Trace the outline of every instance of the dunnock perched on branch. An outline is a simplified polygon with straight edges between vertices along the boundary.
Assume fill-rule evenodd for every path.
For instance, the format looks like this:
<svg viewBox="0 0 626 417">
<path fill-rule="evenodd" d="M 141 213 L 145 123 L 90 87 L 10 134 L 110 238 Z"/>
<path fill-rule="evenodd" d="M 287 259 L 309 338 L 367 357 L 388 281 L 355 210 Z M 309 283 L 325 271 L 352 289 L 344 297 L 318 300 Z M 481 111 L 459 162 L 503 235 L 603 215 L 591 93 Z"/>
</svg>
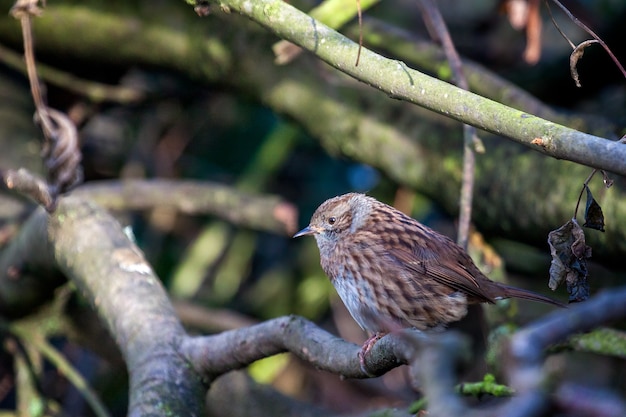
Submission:
<svg viewBox="0 0 626 417">
<path fill-rule="evenodd" d="M 293 236 L 314 235 L 320 252 L 321 265 L 355 321 L 373 335 L 365 343 L 359 355 L 363 366 L 363 356 L 378 339 L 395 328 L 442 329 L 449 323 L 457 321 L 466 316 L 468 303 L 492 303 L 496 300 L 513 297 L 543 302 L 563 307 L 560 302 L 527 290 L 516 288 L 492 281 L 479 270 L 466 252 L 449 238 L 431 229 L 392 207 L 363 194 L 350 193 L 327 200 L 318 207 L 312 217 L 309 225 Z"/>
</svg>

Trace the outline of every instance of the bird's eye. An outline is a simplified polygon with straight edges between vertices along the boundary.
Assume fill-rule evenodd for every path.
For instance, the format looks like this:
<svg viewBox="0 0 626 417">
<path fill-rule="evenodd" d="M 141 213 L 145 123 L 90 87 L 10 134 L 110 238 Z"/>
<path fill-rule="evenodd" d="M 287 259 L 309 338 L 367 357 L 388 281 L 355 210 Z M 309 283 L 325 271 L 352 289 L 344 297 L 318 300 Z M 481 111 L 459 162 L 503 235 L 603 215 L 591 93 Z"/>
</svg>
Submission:
<svg viewBox="0 0 626 417">
<path fill-rule="evenodd" d="M 329 217 L 328 219 L 328 223 L 331 225 L 335 224 L 336 220 L 336 217 Z"/>
</svg>

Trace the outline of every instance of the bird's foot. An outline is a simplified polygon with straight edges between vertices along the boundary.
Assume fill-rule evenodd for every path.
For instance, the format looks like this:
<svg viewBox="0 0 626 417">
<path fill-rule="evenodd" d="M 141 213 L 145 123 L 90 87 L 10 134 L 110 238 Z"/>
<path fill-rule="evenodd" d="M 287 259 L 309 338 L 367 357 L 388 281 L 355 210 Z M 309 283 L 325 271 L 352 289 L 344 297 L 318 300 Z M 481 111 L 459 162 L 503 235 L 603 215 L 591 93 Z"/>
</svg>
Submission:
<svg viewBox="0 0 626 417">
<path fill-rule="evenodd" d="M 382 338 L 386 333 L 382 332 L 377 332 L 368 338 L 364 343 L 361 349 L 358 354 L 359 361 L 361 370 L 369 377 L 373 377 L 376 375 L 371 374 L 367 369 L 365 363 L 365 356 L 371 350 L 378 340 Z"/>
</svg>

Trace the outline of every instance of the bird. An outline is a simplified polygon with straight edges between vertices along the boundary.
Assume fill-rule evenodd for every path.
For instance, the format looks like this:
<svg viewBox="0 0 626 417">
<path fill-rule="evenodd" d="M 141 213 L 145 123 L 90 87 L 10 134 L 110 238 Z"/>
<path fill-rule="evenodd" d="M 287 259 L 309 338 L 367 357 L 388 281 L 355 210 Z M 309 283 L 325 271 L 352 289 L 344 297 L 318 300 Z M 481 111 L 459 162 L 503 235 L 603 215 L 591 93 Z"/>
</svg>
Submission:
<svg viewBox="0 0 626 417">
<path fill-rule="evenodd" d="M 449 324 L 462 319 L 467 313 L 469 304 L 486 303 L 492 304 L 501 299 L 520 298 L 565 307 L 563 303 L 531 291 L 492 281 L 482 273 L 465 250 L 448 237 L 437 232 L 400 211 L 369 196 L 359 193 L 349 193 L 325 200 L 312 215 L 309 225 L 295 234 L 293 238 L 310 235 L 315 237 L 319 251 L 321 266 L 353 318 L 361 328 L 371 334 L 358 355 L 364 370 L 364 356 L 382 336 L 398 328 L 413 328 L 423 331 L 441 331 Z"/>
</svg>

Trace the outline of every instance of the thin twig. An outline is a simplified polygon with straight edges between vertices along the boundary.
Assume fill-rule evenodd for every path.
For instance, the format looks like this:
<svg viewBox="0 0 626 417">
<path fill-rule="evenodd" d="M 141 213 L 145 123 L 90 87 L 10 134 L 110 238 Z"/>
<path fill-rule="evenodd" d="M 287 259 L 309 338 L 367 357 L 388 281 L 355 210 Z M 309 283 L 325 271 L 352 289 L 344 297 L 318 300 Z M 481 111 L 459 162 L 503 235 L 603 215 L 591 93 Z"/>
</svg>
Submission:
<svg viewBox="0 0 626 417">
<path fill-rule="evenodd" d="M 359 29 L 359 47 L 356 61 L 355 66 L 358 66 L 360 61 L 361 52 L 363 43 L 363 24 L 362 13 L 361 2 L 360 0 L 356 0 Z"/>
<path fill-rule="evenodd" d="M 38 77 L 33 43 L 32 17 L 41 15 L 42 11 L 38 6 L 38 0 L 18 0 L 11 10 L 11 15 L 20 21 L 22 30 L 25 63 L 31 89 L 31 93 L 36 109 L 36 120 L 41 126 L 45 140 L 43 146 L 43 156 L 48 169 L 47 176 L 47 192 L 52 199 L 52 203 L 44 205 L 48 211 L 55 209 L 57 196 L 62 192 L 67 191 L 82 181 L 82 170 L 80 166 L 81 157 L 75 124 L 63 113 L 47 106 L 43 90 Z"/>
<path fill-rule="evenodd" d="M 596 40 L 600 43 L 610 57 L 618 68 L 622 74 L 625 79 L 626 77 L 626 71 L 619 61 L 615 56 L 610 49 L 602 39 L 594 32 L 577 18 L 563 5 L 557 0 L 552 0 L 574 23 L 592 36 Z"/>
<path fill-rule="evenodd" d="M 545 0 L 545 3 L 552 22 L 555 27 L 557 30 L 561 35 L 569 44 L 572 49 L 575 49 L 575 45 L 564 32 L 557 23 L 551 10 L 551 8 L 548 0 Z"/>
<path fill-rule="evenodd" d="M 11 11 L 12 15 L 16 18 L 20 20 L 22 32 L 24 52 L 24 56 L 31 92 L 38 116 L 40 117 L 44 134 L 46 141 L 50 141 L 53 128 L 52 123 L 47 116 L 45 100 L 43 96 L 42 90 L 37 73 L 35 56 L 34 52 L 32 30 L 32 16 L 37 16 L 41 14 L 41 10 L 36 5 L 37 2 L 20 2 L 18 1 Z"/>
<path fill-rule="evenodd" d="M 575 219 L 577 218 L 577 214 L 580 202 L 581 202 L 583 194 L 589 183 L 598 170 L 599 169 L 593 169 L 592 171 L 584 182 L 581 188 L 581 189 L 577 202 L 575 209 L 574 216 L 573 218 Z"/>
<path fill-rule="evenodd" d="M 573 219 L 576 219 L 579 206 L 580 202 L 581 202 L 582 196 L 586 188 L 593 177 L 598 170 L 594 168 L 590 174 L 584 182 L 579 195 L 576 206 Z M 612 180 L 607 185 L 607 179 L 606 172 L 602 171 L 604 175 L 604 181 L 607 189 L 612 185 Z M 626 134 L 621 137 L 618 143 L 626 143 Z"/>
<path fill-rule="evenodd" d="M 475 159 L 474 148 L 476 144 L 476 129 L 472 126 L 465 124 L 463 128 L 464 135 L 463 158 L 463 175 L 460 196 L 460 205 L 457 243 L 466 250 L 469 238 L 469 230 L 471 219 L 471 211 L 475 178 Z M 421 0 L 419 3 L 424 19 L 429 27 L 434 31 L 441 44 L 452 72 L 454 83 L 459 87 L 465 90 L 469 90 L 469 85 L 463 71 L 461 59 L 455 47 L 444 20 L 434 0 Z"/>
</svg>

